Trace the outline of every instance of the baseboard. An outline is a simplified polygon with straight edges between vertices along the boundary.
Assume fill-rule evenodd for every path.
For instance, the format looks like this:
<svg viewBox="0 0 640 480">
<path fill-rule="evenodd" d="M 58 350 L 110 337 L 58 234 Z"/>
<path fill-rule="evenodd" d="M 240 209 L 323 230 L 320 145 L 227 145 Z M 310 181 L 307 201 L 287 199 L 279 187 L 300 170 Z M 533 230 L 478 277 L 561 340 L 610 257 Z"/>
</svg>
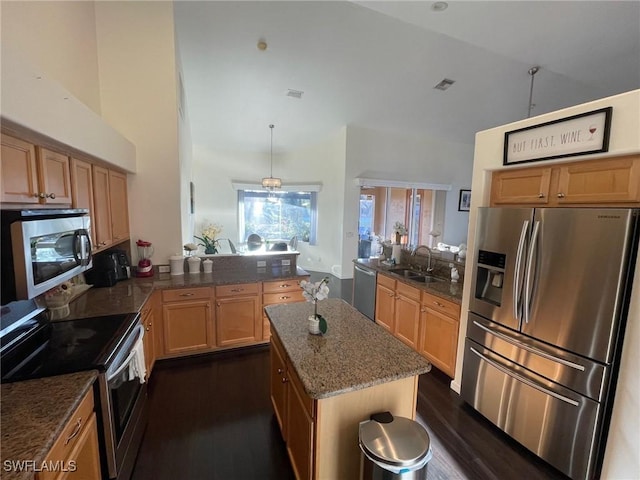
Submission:
<svg viewBox="0 0 640 480">
<path fill-rule="evenodd" d="M 450 384 L 450 388 L 458 394 L 460 394 L 461 386 L 459 383 L 455 382 L 455 380 L 452 380 Z"/>
</svg>

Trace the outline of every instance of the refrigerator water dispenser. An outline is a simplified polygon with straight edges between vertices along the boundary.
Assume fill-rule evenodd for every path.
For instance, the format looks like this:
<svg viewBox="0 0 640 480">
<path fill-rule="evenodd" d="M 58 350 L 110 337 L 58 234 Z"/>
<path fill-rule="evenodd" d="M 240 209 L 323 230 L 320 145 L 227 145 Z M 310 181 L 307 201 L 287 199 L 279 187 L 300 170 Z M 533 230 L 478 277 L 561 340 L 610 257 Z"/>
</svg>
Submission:
<svg viewBox="0 0 640 480">
<path fill-rule="evenodd" d="M 476 276 L 477 274 L 475 297 L 497 306 L 501 306 L 503 288 L 504 274 L 504 270 L 506 259 L 506 255 L 482 250 L 479 249 Z"/>
</svg>

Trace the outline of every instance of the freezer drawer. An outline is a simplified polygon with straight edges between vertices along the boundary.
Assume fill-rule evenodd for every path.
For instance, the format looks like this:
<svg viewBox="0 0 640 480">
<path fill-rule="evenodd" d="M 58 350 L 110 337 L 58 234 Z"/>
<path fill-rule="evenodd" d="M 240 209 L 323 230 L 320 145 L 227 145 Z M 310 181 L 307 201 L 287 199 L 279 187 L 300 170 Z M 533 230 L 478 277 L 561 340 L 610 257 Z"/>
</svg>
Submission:
<svg viewBox="0 0 640 480">
<path fill-rule="evenodd" d="M 597 448 L 596 441 L 599 435 L 599 418 L 602 413 L 600 404 L 541 377 L 492 352 L 471 340 L 466 339 L 461 394 L 464 400 L 501 429 L 531 451 L 573 479 L 589 478 L 594 468 Z"/>
<path fill-rule="evenodd" d="M 610 379 L 611 367 L 543 343 L 525 335 L 503 327 L 479 316 L 469 311 L 467 327 L 467 337 L 497 354 L 524 367 L 534 373 L 587 397 L 599 402 L 603 401 L 608 390 Z"/>
</svg>

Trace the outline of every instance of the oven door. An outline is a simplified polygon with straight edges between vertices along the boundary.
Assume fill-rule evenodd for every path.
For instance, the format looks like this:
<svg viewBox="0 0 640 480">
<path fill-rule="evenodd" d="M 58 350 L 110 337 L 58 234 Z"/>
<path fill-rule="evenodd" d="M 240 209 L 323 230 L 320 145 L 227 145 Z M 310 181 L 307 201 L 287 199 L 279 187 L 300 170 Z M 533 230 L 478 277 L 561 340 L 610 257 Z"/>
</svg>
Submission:
<svg viewBox="0 0 640 480">
<path fill-rule="evenodd" d="M 146 375 L 143 343 L 144 327 L 138 324 L 127 338 L 114 360 L 108 367 L 106 372 L 101 375 L 100 384 L 107 464 L 110 478 L 122 478 L 122 470 L 135 459 L 146 417 L 146 386 L 145 381 Z"/>
</svg>

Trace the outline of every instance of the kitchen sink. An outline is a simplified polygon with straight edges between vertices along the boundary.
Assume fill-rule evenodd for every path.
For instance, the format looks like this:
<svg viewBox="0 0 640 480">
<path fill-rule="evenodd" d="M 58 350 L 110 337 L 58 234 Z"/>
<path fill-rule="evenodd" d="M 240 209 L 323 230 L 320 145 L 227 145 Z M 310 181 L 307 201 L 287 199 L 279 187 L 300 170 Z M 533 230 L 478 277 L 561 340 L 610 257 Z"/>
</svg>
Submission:
<svg viewBox="0 0 640 480">
<path fill-rule="evenodd" d="M 405 268 L 397 268 L 395 269 L 391 269 L 387 270 L 391 273 L 394 273 L 401 276 L 408 277 L 419 276 L 423 276 L 424 274 L 420 272 L 413 270 Z"/>
<path fill-rule="evenodd" d="M 422 275 L 420 276 L 412 276 L 406 277 L 410 280 L 423 283 L 429 283 L 440 282 L 444 280 L 428 275 Z"/>
</svg>

